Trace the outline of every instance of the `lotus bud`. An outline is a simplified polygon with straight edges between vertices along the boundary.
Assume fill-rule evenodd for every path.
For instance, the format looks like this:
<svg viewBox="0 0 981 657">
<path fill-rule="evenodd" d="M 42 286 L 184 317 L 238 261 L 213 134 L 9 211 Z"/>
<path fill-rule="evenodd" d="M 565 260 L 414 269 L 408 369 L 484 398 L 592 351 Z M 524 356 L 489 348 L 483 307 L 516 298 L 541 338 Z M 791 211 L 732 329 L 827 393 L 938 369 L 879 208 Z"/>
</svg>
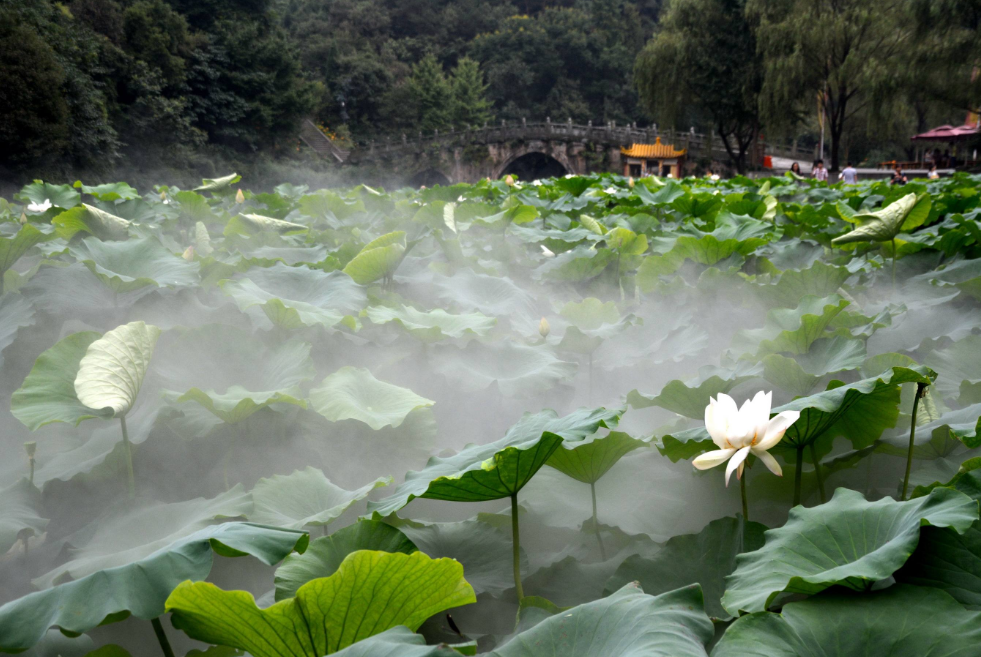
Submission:
<svg viewBox="0 0 981 657">
<path fill-rule="evenodd" d="M 550 331 L 550 327 L 549 323 L 545 317 L 542 317 L 539 326 L 539 333 L 544 340 L 549 335 Z"/>
<path fill-rule="evenodd" d="M 182 257 L 187 261 L 193 261 L 195 254 L 195 250 L 193 245 L 187 248 L 183 253 Z"/>
<path fill-rule="evenodd" d="M 162 201 L 166 201 L 167 197 L 167 195 L 165 191 L 161 191 L 159 195 L 159 199 Z"/>
<path fill-rule="evenodd" d="M 28 219 L 25 212 L 22 212 L 19 221 L 22 224 L 26 224 L 28 220 Z"/>
<path fill-rule="evenodd" d="M 634 188 L 635 184 L 635 182 L 632 176 L 628 178 L 628 185 L 630 188 Z"/>
<path fill-rule="evenodd" d="M 30 441 L 32 442 L 25 442 L 24 445 L 25 450 L 29 459 L 33 460 L 35 458 L 36 450 L 36 442 Z"/>
<path fill-rule="evenodd" d="M 512 187 L 515 185 L 515 180 L 513 176 L 509 174 L 505 177 L 505 182 L 507 186 Z"/>
<path fill-rule="evenodd" d="M 245 199 L 244 195 L 241 189 L 238 189 L 235 199 L 238 204 L 244 203 Z"/>
</svg>

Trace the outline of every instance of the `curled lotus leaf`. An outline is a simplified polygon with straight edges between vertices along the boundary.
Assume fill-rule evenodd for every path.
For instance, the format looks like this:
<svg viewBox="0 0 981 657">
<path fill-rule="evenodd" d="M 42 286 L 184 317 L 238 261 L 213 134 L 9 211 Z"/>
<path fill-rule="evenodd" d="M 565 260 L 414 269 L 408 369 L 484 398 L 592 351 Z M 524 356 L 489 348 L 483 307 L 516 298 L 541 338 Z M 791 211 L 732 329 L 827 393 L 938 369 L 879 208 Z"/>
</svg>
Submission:
<svg viewBox="0 0 981 657">
<path fill-rule="evenodd" d="M 120 326 L 108 332 L 88 346 L 85 356 L 81 359 L 74 383 L 74 388 L 79 401 L 86 406 L 104 412 L 111 410 L 113 417 L 123 417 L 133 406 L 149 366 L 157 340 L 161 332 L 159 328 L 138 321 Z"/>
</svg>

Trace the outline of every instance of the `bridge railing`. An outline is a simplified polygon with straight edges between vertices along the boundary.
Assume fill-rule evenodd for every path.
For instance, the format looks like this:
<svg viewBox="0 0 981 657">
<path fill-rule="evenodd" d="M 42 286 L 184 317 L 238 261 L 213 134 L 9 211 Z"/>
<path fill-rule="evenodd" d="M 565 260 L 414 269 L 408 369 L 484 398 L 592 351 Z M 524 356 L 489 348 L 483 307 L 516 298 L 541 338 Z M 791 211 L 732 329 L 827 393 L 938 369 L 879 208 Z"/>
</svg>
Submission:
<svg viewBox="0 0 981 657">
<path fill-rule="evenodd" d="M 653 143 L 657 137 L 661 137 L 663 143 L 687 149 L 693 158 L 707 153 L 709 145 L 713 154 L 725 152 L 721 139 L 711 133 L 701 133 L 693 131 L 658 130 L 657 126 L 639 127 L 634 124 L 623 126 L 611 122 L 604 125 L 578 124 L 570 122 L 531 122 L 523 120 L 488 124 L 476 128 L 436 131 L 432 134 L 402 135 L 401 139 L 389 138 L 383 141 L 371 141 L 368 145 L 357 148 L 352 154 L 353 159 L 371 159 L 391 154 L 422 151 L 435 145 L 439 147 L 452 144 L 504 142 L 514 140 L 577 140 L 599 142 L 608 145 L 628 146 L 633 143 Z M 770 141 L 762 144 L 764 152 L 768 155 L 792 158 L 809 157 L 810 153 L 799 153 L 794 143 L 787 141 L 778 142 Z"/>
</svg>

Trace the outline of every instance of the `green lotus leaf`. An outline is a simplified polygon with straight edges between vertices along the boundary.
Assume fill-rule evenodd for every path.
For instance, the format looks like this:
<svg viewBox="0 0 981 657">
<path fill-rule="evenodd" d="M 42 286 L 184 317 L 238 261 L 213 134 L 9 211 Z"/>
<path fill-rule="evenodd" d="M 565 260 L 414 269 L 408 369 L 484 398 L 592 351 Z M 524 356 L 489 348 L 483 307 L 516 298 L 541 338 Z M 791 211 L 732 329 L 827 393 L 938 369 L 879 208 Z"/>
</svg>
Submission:
<svg viewBox="0 0 981 657">
<path fill-rule="evenodd" d="M 204 580 L 211 571 L 214 552 L 226 557 L 251 555 L 269 566 L 277 563 L 295 549 L 303 552 L 309 539 L 306 533 L 245 523 L 234 522 L 207 527 L 164 546 L 144 558 L 19 598 L 0 607 L 0 652 L 18 652 L 28 649 L 42 639 L 49 628 L 56 627 L 67 633 L 84 633 L 102 624 L 122 620 L 130 615 L 147 620 L 159 617 L 165 612 L 164 602 L 171 591 L 185 580 Z"/>
<path fill-rule="evenodd" d="M 84 203 L 54 217 L 51 222 L 56 228 L 56 234 L 63 239 L 70 240 L 79 233 L 86 233 L 98 240 L 125 240 L 128 236 L 132 222 L 90 205 Z"/>
<path fill-rule="evenodd" d="M 98 520 L 67 537 L 66 541 L 70 546 L 70 560 L 35 579 L 34 584 L 40 587 L 49 587 L 64 581 L 76 580 L 106 569 L 118 567 L 144 559 L 155 552 L 220 520 L 230 518 L 243 518 L 252 510 L 252 500 L 240 484 L 214 498 L 199 498 L 173 503 L 153 502 L 127 509 L 106 510 Z"/>
<path fill-rule="evenodd" d="M 165 346 L 158 356 L 156 368 L 177 402 L 195 401 L 226 423 L 238 423 L 269 404 L 282 403 L 306 407 L 299 384 L 312 378 L 316 370 L 310 360 L 311 344 L 294 339 L 268 346 L 261 340 L 239 329 L 214 324 L 185 332 L 180 338 Z"/>
<path fill-rule="evenodd" d="M 487 501 L 505 498 L 517 493 L 535 474 L 564 440 L 574 442 L 594 433 L 600 428 L 615 428 L 624 409 L 584 408 L 560 418 L 551 410 L 525 415 L 500 440 L 484 445 L 469 445 L 457 454 L 449 457 L 432 457 L 422 471 L 407 473 L 405 481 L 397 487 L 392 495 L 377 502 L 369 501 L 368 512 L 384 516 L 396 512 L 417 497 L 455 501 Z"/>
<path fill-rule="evenodd" d="M 23 201 L 39 204 L 49 201 L 53 206 L 67 210 L 76 206 L 81 202 L 81 195 L 68 184 L 56 185 L 39 180 L 35 180 L 30 184 L 26 185 L 16 197 Z"/>
<path fill-rule="evenodd" d="M 40 535 L 45 529 L 48 523 L 47 519 L 40 517 L 41 499 L 40 491 L 25 479 L 23 479 L 0 491 L 0 554 L 4 554 L 23 536 L 27 537 Z"/>
<path fill-rule="evenodd" d="M 868 655 L 887 657 L 928 657 L 967 656 L 974 653 L 981 638 L 981 624 L 977 613 L 967 611 L 943 591 L 928 588 L 898 585 L 884 590 L 863 594 L 829 593 L 810 599 L 785 605 L 780 614 L 764 612 L 744 616 L 729 627 L 712 653 L 713 657 L 744 657 L 748 655 L 766 655 L 770 657 L 864 657 Z"/>
<path fill-rule="evenodd" d="M 226 225 L 223 233 L 226 238 L 232 235 L 242 235 L 246 236 L 267 231 L 286 234 L 309 230 L 307 226 L 292 222 L 256 214 L 239 214 L 231 218 Z"/>
<path fill-rule="evenodd" d="M 647 251 L 648 245 L 647 236 L 643 234 L 639 235 L 629 229 L 621 227 L 616 227 L 611 230 L 604 236 L 607 247 L 622 255 L 640 255 Z"/>
<path fill-rule="evenodd" d="M 333 575 L 347 556 L 355 551 L 364 550 L 409 554 L 417 551 L 417 547 L 398 529 L 382 522 L 368 519 L 361 520 L 330 535 L 313 540 L 304 553 L 289 555 L 277 569 L 275 575 L 275 600 L 279 601 L 294 597 L 298 589 L 309 581 Z"/>
<path fill-rule="evenodd" d="M 967 531 L 961 533 L 949 528 L 924 527 L 915 551 L 908 561 L 895 575 L 897 581 L 915 585 L 942 589 L 960 603 L 972 609 L 981 609 L 981 522 L 975 521 Z M 966 495 L 975 500 L 981 500 L 981 461 L 975 458 L 965 462 L 956 476 L 945 485 Z M 919 488 L 913 494 L 930 494 Z"/>
<path fill-rule="evenodd" d="M 809 394 L 819 380 L 829 374 L 858 369 L 862 367 L 866 359 L 866 347 L 864 341 L 838 336 L 816 340 L 810 347 L 807 353 L 791 358 L 778 354 L 770 354 L 763 358 L 764 378 L 779 388 L 796 397 Z"/>
<path fill-rule="evenodd" d="M 733 371 L 721 371 L 716 368 L 704 368 L 700 376 L 686 383 L 679 380 L 669 381 L 657 396 L 644 395 L 635 389 L 626 395 L 628 404 L 635 409 L 640 409 L 657 406 L 686 417 L 703 421 L 705 408 L 709 403 L 710 398 L 715 397 L 720 393 L 727 393 L 737 386 L 756 377 L 761 372 L 759 366 L 752 366 L 741 360 Z"/>
<path fill-rule="evenodd" d="M 404 258 L 406 251 L 405 232 L 397 231 L 382 236 L 366 245 L 344 268 L 343 272 L 347 274 L 358 284 L 365 285 L 384 278 L 390 278 Z"/>
<path fill-rule="evenodd" d="M 32 431 L 50 423 L 59 422 L 77 424 L 86 419 L 98 417 L 112 417 L 111 409 L 95 409 L 87 407 L 78 399 L 74 385 L 81 361 L 85 357 L 88 347 L 103 336 L 95 332 L 82 332 L 69 335 L 39 355 L 33 367 L 22 384 L 11 396 L 11 413 Z"/>
<path fill-rule="evenodd" d="M 460 338 L 478 336 L 484 337 L 495 327 L 497 319 L 478 313 L 459 315 L 448 313 L 440 308 L 427 311 L 421 311 L 409 306 L 394 308 L 383 306 L 369 306 L 366 311 L 367 319 L 378 325 L 394 322 L 416 337 L 426 342 L 436 342 L 448 338 Z"/>
<path fill-rule="evenodd" d="M 242 649 L 255 657 L 322 657 L 336 652 L 366 638 L 400 625 L 415 630 L 430 616 L 450 608 L 476 602 L 473 590 L 464 578 L 462 565 L 450 559 L 434 560 L 419 552 L 409 554 L 368 551 L 359 551 L 348 555 L 333 575 L 308 582 L 298 589 L 295 597 L 281 601 L 265 609 L 257 607 L 252 595 L 243 591 L 224 591 L 207 582 L 184 582 L 173 591 L 167 601 L 174 625 L 194 639 Z"/>
<path fill-rule="evenodd" d="M 108 183 L 92 186 L 82 184 L 81 181 L 76 181 L 73 188 L 80 189 L 83 194 L 89 194 L 94 196 L 105 202 L 110 202 L 120 200 L 131 200 L 140 198 L 139 192 L 128 184 L 124 182 Z"/>
<path fill-rule="evenodd" d="M 622 657 L 706 657 L 705 646 L 713 637 L 713 625 L 703 611 L 701 589 L 696 585 L 653 596 L 645 594 L 636 584 L 628 584 L 608 597 L 578 606 L 544 620 L 533 627 L 515 636 L 503 646 L 490 653 L 493 657 L 539 657 L 546 654 L 567 657 L 605 657 L 611 655 Z"/>
<path fill-rule="evenodd" d="M 922 360 L 925 364 L 938 372 L 937 388 L 946 398 L 957 399 L 960 404 L 972 404 L 981 402 L 981 336 L 970 335 L 942 349 L 928 353 Z"/>
<path fill-rule="evenodd" d="M 460 652 L 445 644 L 435 645 L 427 645 L 424 637 L 403 626 L 397 626 L 379 634 L 360 641 L 334 654 L 338 657 L 458 657 L 462 654 L 475 654 L 467 652 Z"/>
<path fill-rule="evenodd" d="M 224 189 L 231 185 L 241 181 L 241 176 L 234 173 L 226 176 L 214 179 L 202 179 L 202 184 L 194 189 L 193 191 L 216 191 Z"/>
<path fill-rule="evenodd" d="M 635 449 L 650 446 L 650 439 L 644 440 L 634 438 L 624 432 L 612 431 L 605 436 L 594 436 L 575 443 L 565 443 L 553 452 L 545 464 L 583 483 L 592 484 L 596 482 L 626 454 Z"/>
<path fill-rule="evenodd" d="M 160 329 L 139 321 L 123 325 L 107 332 L 88 346 L 85 356 L 80 360 L 74 387 L 78 399 L 84 406 L 104 412 L 111 411 L 113 417 L 124 417 L 135 402 L 152 357 L 155 345 L 160 334 Z"/>
<path fill-rule="evenodd" d="M 56 317 L 70 317 L 96 324 L 104 323 L 108 313 L 116 313 L 128 309 L 141 299 L 159 290 L 155 285 L 147 285 L 128 292 L 117 293 L 109 288 L 81 262 L 66 266 L 42 266 L 21 289 L 21 293 L 32 301 L 37 310 L 44 311 Z"/>
<path fill-rule="evenodd" d="M 705 612 L 714 618 L 723 619 L 731 618 L 719 602 L 725 590 L 725 580 L 736 568 L 737 554 L 755 551 L 763 547 L 765 526 L 755 522 L 745 522 L 740 518 L 727 518 L 713 520 L 698 534 L 679 535 L 672 537 L 656 555 L 650 558 L 633 555 L 624 560 L 607 583 L 603 593 L 608 594 L 631 582 L 637 582 L 648 593 L 659 594 L 694 583 L 701 585 L 705 599 Z"/>
<path fill-rule="evenodd" d="M 93 238 L 86 238 L 70 249 L 71 253 L 110 289 L 116 293 L 124 293 L 146 286 L 190 286 L 198 283 L 199 264 L 189 262 L 167 250 L 155 238 L 133 239 L 121 242 L 106 242 Z"/>
<path fill-rule="evenodd" d="M 796 307 L 805 296 L 826 297 L 837 292 L 841 286 L 852 274 L 846 267 L 827 264 L 816 260 L 806 269 L 784 271 L 776 282 L 772 284 L 754 286 L 754 291 L 771 307 Z"/>
<path fill-rule="evenodd" d="M 963 535 L 978 518 L 977 501 L 953 489 L 940 488 L 923 497 L 899 503 L 889 497 L 870 503 L 857 491 L 839 488 L 828 503 L 812 508 L 794 507 L 785 526 L 766 532 L 766 544 L 758 550 L 737 556 L 735 572 L 728 579 L 722 605 L 732 615 L 766 610 L 781 592 L 813 595 L 835 585 L 862 591 L 877 581 L 889 577 L 905 563 L 919 542 L 921 526 L 948 527 Z"/>
<path fill-rule="evenodd" d="M 47 240 L 51 237 L 40 231 L 33 225 L 28 223 L 21 226 L 17 232 L 10 236 L 0 236 L 0 280 L 18 259 L 39 243 Z"/>
<path fill-rule="evenodd" d="M 433 406 L 434 402 L 417 395 L 409 389 L 378 380 L 366 369 L 347 366 L 328 376 L 315 388 L 310 391 L 311 407 L 332 422 L 353 419 L 365 423 L 376 431 L 388 426 L 398 427 L 413 410 Z"/>
<path fill-rule="evenodd" d="M 366 303 L 366 295 L 363 289 L 342 273 L 336 272 L 327 273 L 304 266 L 295 267 L 278 263 L 270 267 L 249 270 L 241 279 L 222 280 L 219 284 L 225 294 L 232 298 L 240 310 L 244 311 L 256 306 L 261 307 L 267 317 L 277 326 L 292 329 L 318 325 L 330 327 L 342 322 L 353 328 L 356 316 Z"/>
<path fill-rule="evenodd" d="M 437 278 L 436 283 L 441 301 L 453 305 L 465 312 L 476 311 L 489 316 L 509 319 L 513 323 L 515 318 L 531 320 L 537 325 L 540 315 L 537 311 L 535 300 L 524 290 L 518 286 L 510 279 L 478 274 L 468 271 L 462 271 L 451 277 Z"/>
<path fill-rule="evenodd" d="M 767 312 L 765 325 L 758 329 L 741 330 L 733 340 L 732 347 L 738 353 L 743 352 L 761 357 L 771 353 L 806 354 L 813 342 L 822 336 L 834 318 L 850 303 L 846 300 L 835 294 L 823 298 L 808 296 L 801 299 L 799 305 L 793 309 L 774 309 Z"/>
<path fill-rule="evenodd" d="M 472 342 L 465 348 L 446 346 L 439 351 L 433 366 L 434 371 L 445 376 L 467 391 L 481 391 L 495 383 L 503 396 L 518 398 L 542 393 L 571 378 L 577 370 L 577 363 L 560 360 L 551 349 L 543 345 L 527 346 L 508 341 L 490 345 Z"/>
<path fill-rule="evenodd" d="M 3 351 L 15 341 L 19 328 L 30 326 L 35 323 L 35 312 L 31 303 L 22 295 L 9 294 L 0 298 L 0 368 L 4 363 Z"/>
<path fill-rule="evenodd" d="M 875 242 L 888 241 L 896 237 L 903 229 L 908 219 L 915 224 L 917 220 L 921 225 L 925 219 L 924 212 L 928 216 L 930 208 L 930 200 L 929 196 L 918 197 L 915 193 L 911 193 L 876 211 L 856 214 L 851 219 L 859 224 L 857 228 L 832 240 L 832 244 L 837 245 L 867 241 Z"/>
<path fill-rule="evenodd" d="M 433 558 L 449 557 L 462 563 L 467 580 L 478 594 L 487 593 L 498 595 L 514 588 L 513 561 L 513 546 L 509 535 L 485 522 L 473 519 L 456 522 L 422 523 L 391 518 L 387 521 L 394 523 L 418 549 Z M 528 572 L 528 557 L 523 548 L 519 548 L 521 572 Z"/>
<path fill-rule="evenodd" d="M 568 302 L 562 307 L 560 314 L 581 329 L 592 330 L 598 329 L 605 324 L 616 324 L 621 318 L 615 303 L 611 301 L 605 303 L 594 297 L 589 297 L 580 302 Z"/>
<path fill-rule="evenodd" d="M 290 475 L 277 475 L 259 480 L 252 491 L 254 508 L 249 515 L 249 520 L 262 524 L 298 529 L 310 526 L 327 526 L 352 505 L 366 497 L 373 490 L 393 483 L 391 478 L 380 478 L 358 489 L 351 491 L 345 490 L 331 483 L 321 470 L 309 466 Z"/>
<path fill-rule="evenodd" d="M 539 278 L 572 282 L 580 282 L 594 278 L 603 272 L 615 259 L 613 252 L 607 249 L 600 249 L 590 246 L 579 245 L 570 250 L 555 256 L 540 266 L 535 275 Z"/>
</svg>

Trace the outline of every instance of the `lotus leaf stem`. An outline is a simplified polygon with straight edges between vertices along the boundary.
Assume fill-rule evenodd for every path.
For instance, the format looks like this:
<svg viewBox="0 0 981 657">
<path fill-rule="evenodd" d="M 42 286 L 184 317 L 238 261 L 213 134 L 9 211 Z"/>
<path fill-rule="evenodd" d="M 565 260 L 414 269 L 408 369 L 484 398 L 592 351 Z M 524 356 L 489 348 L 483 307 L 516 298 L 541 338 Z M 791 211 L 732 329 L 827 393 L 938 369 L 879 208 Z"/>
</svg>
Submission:
<svg viewBox="0 0 981 657">
<path fill-rule="evenodd" d="M 748 469 L 744 469 L 743 475 L 740 478 L 740 488 L 743 518 L 744 522 L 749 521 L 748 508 L 748 502 L 746 488 L 746 481 L 748 477 Z"/>
<path fill-rule="evenodd" d="M 600 528 L 598 522 L 596 493 L 595 486 L 595 482 L 591 482 L 590 484 L 592 500 L 592 514 L 593 525 L 599 546 L 601 557 L 603 561 L 606 561 L 607 557 L 601 534 Z"/>
<path fill-rule="evenodd" d="M 914 449 L 917 414 L 919 401 L 925 394 L 927 384 L 923 383 L 917 383 L 917 390 L 914 398 L 911 421 L 911 426 L 907 460 L 901 500 L 905 501 L 907 498 L 908 488 Z"/>
<path fill-rule="evenodd" d="M 151 619 L 151 621 L 154 631 L 165 657 L 175 657 L 173 650 L 162 626 L 159 617 Z"/>
<path fill-rule="evenodd" d="M 794 491 L 793 506 L 798 506 L 801 502 L 801 489 L 802 479 L 803 457 L 804 446 L 797 446 L 795 476 Z"/>
<path fill-rule="evenodd" d="M 895 238 L 891 239 L 892 263 L 892 269 L 891 274 L 893 287 L 895 287 L 896 281 L 896 245 Z"/>
<path fill-rule="evenodd" d="M 120 419 L 122 435 L 127 466 L 128 488 L 130 497 L 135 497 L 135 482 L 131 444 L 129 440 L 125 416 L 121 416 Z"/>
<path fill-rule="evenodd" d="M 32 487 L 34 484 L 35 467 L 36 463 L 35 458 L 31 457 L 29 460 L 29 482 Z"/>
<path fill-rule="evenodd" d="M 815 443 L 812 442 L 809 447 L 811 460 L 814 467 L 819 489 L 820 499 L 822 504 L 827 502 L 825 487 L 819 459 L 818 458 L 816 450 Z"/>
<path fill-rule="evenodd" d="M 513 551 L 513 569 L 516 592 L 519 603 L 524 598 L 520 566 L 520 547 L 519 524 L 517 494 L 515 491 L 511 496 L 512 543 Z"/>
</svg>

